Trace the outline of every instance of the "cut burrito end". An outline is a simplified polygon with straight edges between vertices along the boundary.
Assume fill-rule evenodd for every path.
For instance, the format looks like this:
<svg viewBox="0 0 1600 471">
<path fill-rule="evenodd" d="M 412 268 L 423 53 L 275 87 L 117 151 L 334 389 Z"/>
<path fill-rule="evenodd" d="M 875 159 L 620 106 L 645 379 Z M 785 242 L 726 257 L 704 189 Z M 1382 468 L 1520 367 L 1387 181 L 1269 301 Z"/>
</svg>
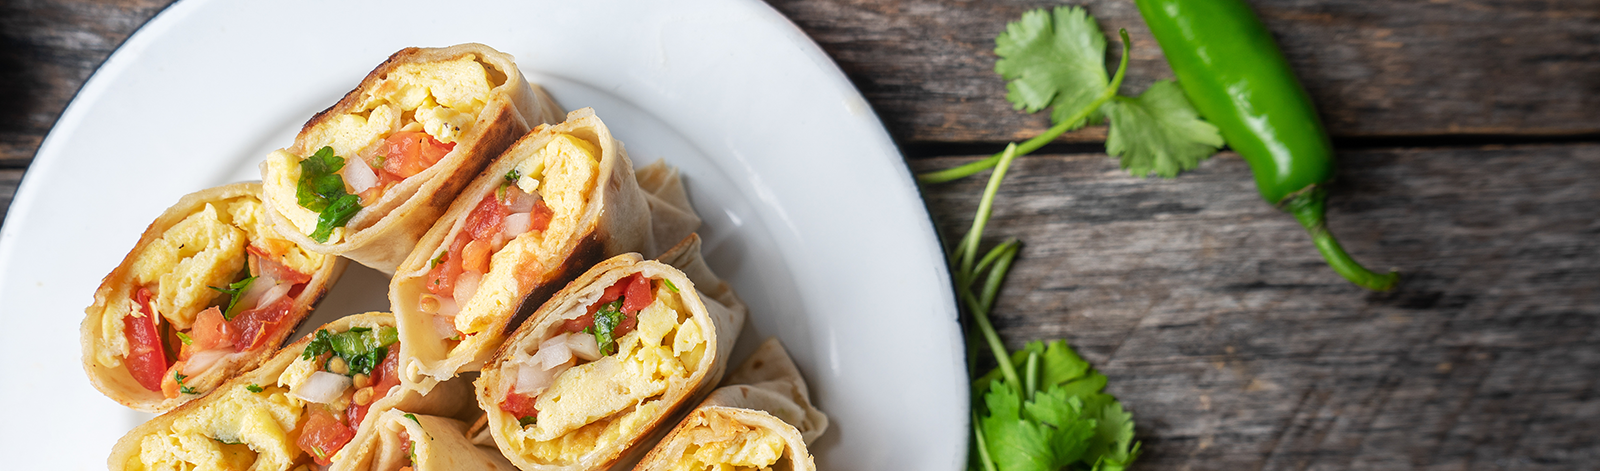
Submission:
<svg viewBox="0 0 1600 471">
<path fill-rule="evenodd" d="M 640 249 L 648 242 L 648 233 L 630 225 L 620 235 L 610 232 L 615 220 L 648 226 L 648 207 L 634 180 L 626 154 L 588 109 L 575 111 L 567 122 L 532 133 L 513 146 L 468 187 L 421 242 L 393 280 L 390 293 L 407 345 L 405 370 L 409 380 L 425 390 L 427 385 L 478 367 L 498 348 L 514 325 L 568 281 L 607 254 Z"/>
<path fill-rule="evenodd" d="M 421 235 L 467 181 L 533 125 L 560 118 L 560 112 L 546 94 L 526 82 L 509 56 L 478 43 L 435 49 L 408 48 L 394 54 L 337 104 L 311 118 L 290 147 L 272 153 L 261 165 L 272 217 L 280 230 L 322 252 L 341 254 L 391 274 Z"/>
<path fill-rule="evenodd" d="M 659 428 L 672 413 L 721 377 L 727 345 L 717 339 L 729 339 L 742 323 L 742 314 L 700 296 L 689 277 L 671 266 L 628 253 L 600 263 L 542 307 L 533 322 L 523 325 L 487 365 L 477 384 L 479 405 L 487 409 L 489 430 L 506 455 L 521 467 L 552 465 L 597 469 L 618 461 L 625 452 Z"/>
<path fill-rule="evenodd" d="M 292 332 L 342 269 L 342 261 L 310 251 L 284 238 L 266 222 L 258 183 L 240 183 L 189 194 L 152 223 L 122 264 L 106 277 L 87 311 L 82 331 L 85 367 L 92 383 L 111 398 L 140 411 L 161 412 L 206 393 L 237 372 L 258 365 Z"/>
<path fill-rule="evenodd" d="M 686 442 L 677 461 L 665 469 L 692 471 L 713 470 L 744 471 L 771 470 L 793 470 L 795 460 L 810 460 L 809 456 L 796 457 L 788 437 L 777 429 L 749 420 L 740 420 L 742 415 L 764 416 L 768 423 L 781 422 L 766 412 L 724 407 L 705 407 L 690 415 L 681 426 L 683 430 L 675 439 Z"/>
<path fill-rule="evenodd" d="M 226 382 L 216 393 L 185 405 L 135 428 L 117 442 L 107 463 L 111 469 L 147 470 L 168 469 L 234 469 L 283 470 L 302 465 L 327 465 L 339 459 L 345 445 L 369 433 L 369 412 L 381 413 L 391 407 L 405 406 L 425 413 L 452 414 L 464 398 L 463 384 L 426 398 L 400 386 L 396 364 L 396 335 L 390 314 L 370 313 L 339 319 L 281 351 L 261 367 Z"/>
</svg>

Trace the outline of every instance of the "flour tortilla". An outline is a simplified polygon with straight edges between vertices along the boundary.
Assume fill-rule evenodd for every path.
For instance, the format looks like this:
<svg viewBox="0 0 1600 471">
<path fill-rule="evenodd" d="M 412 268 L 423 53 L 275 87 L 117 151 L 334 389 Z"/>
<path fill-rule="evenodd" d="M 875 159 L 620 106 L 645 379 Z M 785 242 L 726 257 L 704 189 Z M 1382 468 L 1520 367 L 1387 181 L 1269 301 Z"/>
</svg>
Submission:
<svg viewBox="0 0 1600 471">
<path fill-rule="evenodd" d="M 228 406 L 222 402 L 247 394 L 258 394 L 247 390 L 251 386 L 275 386 L 283 372 L 300 357 L 305 348 L 315 336 L 314 332 L 286 347 L 257 369 L 238 375 L 218 388 L 218 393 L 190 402 L 138 426 L 117 441 L 107 461 L 109 470 L 139 469 L 133 461 L 140 460 L 144 437 L 170 432 L 174 424 L 181 420 L 210 417 L 227 412 Z M 470 387 L 464 380 L 442 384 L 426 397 L 403 384 L 395 386 L 385 397 L 374 402 L 350 443 L 367 442 L 374 433 L 373 425 L 383 412 L 395 408 L 426 414 L 447 416 L 459 413 L 470 400 Z M 257 471 L 288 470 L 298 463 L 309 460 L 293 441 L 299 435 L 293 429 L 299 425 L 257 420 L 253 425 L 257 427 L 277 427 L 286 433 L 287 442 L 245 443 L 260 454 L 256 460 L 270 456 L 262 450 L 288 450 L 291 456 L 280 466 L 248 466 Z M 370 312 L 345 317 L 321 326 L 318 330 L 326 329 L 334 333 L 344 332 L 353 327 L 376 328 L 395 325 L 390 313 Z M 336 463 L 353 450 L 348 444 L 331 458 Z M 217 430 L 234 436 L 208 436 L 213 440 L 238 437 L 239 430 Z M 256 413 L 240 420 L 264 419 Z M 195 451 L 184 447 L 185 452 Z"/>
<path fill-rule="evenodd" d="M 421 240 L 391 282 L 389 297 L 398 319 L 403 346 L 401 367 L 407 380 L 423 391 L 462 372 L 478 370 L 518 324 L 560 288 L 603 258 L 623 253 L 652 250 L 650 212 L 645 193 L 640 188 L 627 152 L 590 108 L 572 111 L 564 123 L 543 127 L 519 140 L 472 183 Z M 558 238 L 560 220 L 554 220 L 545 232 L 552 239 L 531 247 L 533 232 L 520 235 L 495 254 L 474 298 L 462 304 L 454 320 L 456 330 L 468 334 L 453 348 L 434 325 L 433 315 L 423 313 L 419 307 L 433 259 L 453 241 L 476 205 L 506 182 L 502 177 L 563 133 L 591 142 L 600 150 L 598 174 L 567 237 Z"/>
<path fill-rule="evenodd" d="M 147 228 L 119 266 L 104 278 L 96 292 L 94 303 L 85 310 L 86 316 L 80 328 L 80 341 L 83 353 L 81 360 L 90 382 L 106 396 L 132 409 L 152 413 L 161 413 L 202 396 L 239 372 L 250 370 L 265 362 L 308 316 L 343 271 L 346 261 L 337 257 L 327 256 L 302 291 L 294 300 L 294 305 L 283 321 L 288 325 L 266 339 L 260 351 L 227 357 L 203 374 L 186 378 L 184 384 L 201 394 L 181 394 L 173 398 L 166 398 L 162 392 L 145 389 L 120 362 L 108 365 L 102 357 L 115 356 L 117 349 L 103 340 L 105 323 L 122 318 L 135 290 L 132 268 L 139 255 L 146 250 L 169 229 L 206 206 L 241 197 L 261 199 L 261 184 L 254 182 L 243 182 L 211 188 L 186 195 L 156 218 Z M 196 289 L 210 291 L 205 286 Z M 105 319 L 114 315 L 118 319 Z"/>
<path fill-rule="evenodd" d="M 782 458 L 772 469 L 776 471 L 814 471 L 816 467 L 807 446 L 825 432 L 829 424 L 828 417 L 811 404 L 805 381 L 787 353 L 776 338 L 770 338 L 760 346 L 756 352 L 724 380 L 724 386 L 716 390 L 671 431 L 633 470 L 670 470 L 688 451 L 689 446 L 737 437 L 737 432 L 751 429 L 779 436 L 786 445 Z"/>
<path fill-rule="evenodd" d="M 505 149 L 534 126 L 561 119 L 562 111 L 542 88 L 527 82 L 510 56 L 481 44 L 469 43 L 443 48 L 407 48 L 395 53 L 370 73 L 359 86 L 334 105 L 312 117 L 286 152 L 305 158 L 317 152 L 306 141 L 309 132 L 316 126 L 354 109 L 380 80 L 402 64 L 444 61 L 472 55 L 495 75 L 503 75 L 503 82 L 492 89 L 473 126 L 458 139 L 454 149 L 436 164 L 389 189 L 379 201 L 360 210 L 346 224 L 342 240 L 318 243 L 303 232 L 278 208 L 299 205 L 294 193 L 267 192 L 268 212 L 278 229 L 296 242 L 322 253 L 341 255 L 387 274 L 393 274 L 417 242 L 468 182 Z M 272 182 L 278 176 L 263 162 L 263 181 Z M 340 155 L 350 161 L 352 156 Z"/>
<path fill-rule="evenodd" d="M 623 254 L 604 261 L 582 275 L 540 307 L 531 320 L 520 327 L 484 368 L 475 386 L 480 407 L 487 411 L 487 427 L 500 449 L 512 462 L 525 471 L 582 470 L 606 469 L 616 464 L 636 461 L 648 451 L 648 445 L 670 428 L 670 419 L 708 393 L 725 372 L 732 347 L 746 316 L 746 307 L 726 283 L 705 268 L 699 254 L 700 245 L 698 235 L 692 235 L 656 260 L 646 260 L 638 254 Z M 515 366 L 502 366 L 518 352 L 533 352 L 543 340 L 558 333 L 566 319 L 561 315 L 575 312 L 596 299 L 604 289 L 635 273 L 640 273 L 649 278 L 669 280 L 677 289 L 684 306 L 691 313 L 687 322 L 697 322 L 708 343 L 698 365 L 687 365 L 691 371 L 688 377 L 670 381 L 665 392 L 654 399 L 665 404 L 654 417 L 646 417 L 636 429 L 609 442 L 600 443 L 571 462 L 537 462 L 525 453 L 511 435 L 523 429 L 517 418 L 501 410 L 498 405 L 517 380 Z M 668 264 L 667 260 L 680 262 L 687 270 Z"/>
<path fill-rule="evenodd" d="M 679 172 L 676 168 L 669 165 L 663 159 L 638 169 L 637 174 L 639 185 L 646 194 L 651 214 L 652 235 L 656 248 L 663 250 L 669 248 L 695 232 L 703 222 L 690 203 Z"/>
<path fill-rule="evenodd" d="M 398 409 L 390 409 L 377 418 L 372 427 L 374 433 L 361 442 L 353 441 L 345 446 L 351 452 L 331 465 L 330 471 L 393 471 L 409 464 L 416 471 L 490 470 L 499 471 L 516 471 L 515 467 L 495 448 L 474 445 L 466 436 L 467 424 L 453 418 L 411 413 Z M 404 444 L 401 440 L 401 432 L 405 432 L 414 445 L 411 459 L 402 451 Z"/>
</svg>

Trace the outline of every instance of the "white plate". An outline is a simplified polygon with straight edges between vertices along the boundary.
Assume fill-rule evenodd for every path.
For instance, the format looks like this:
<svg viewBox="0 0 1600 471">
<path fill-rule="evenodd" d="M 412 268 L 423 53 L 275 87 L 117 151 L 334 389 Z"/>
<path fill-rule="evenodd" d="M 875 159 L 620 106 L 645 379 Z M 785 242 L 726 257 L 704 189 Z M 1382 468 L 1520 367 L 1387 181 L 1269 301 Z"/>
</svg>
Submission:
<svg viewBox="0 0 1600 471">
<path fill-rule="evenodd" d="M 833 418 L 833 426 L 812 450 L 823 469 L 960 469 L 965 459 L 968 404 L 956 312 L 935 233 L 901 157 L 873 112 L 830 59 L 795 26 L 762 2 L 743 0 L 688 2 L 394 2 L 352 1 L 232 2 L 189 0 L 176 3 L 142 28 L 95 73 L 44 142 L 14 201 L 0 236 L 0 394 L 7 418 L 0 422 L 0 453 L 13 469 L 102 469 L 114 440 L 147 416 L 130 412 L 94 391 L 79 367 L 78 325 L 100 279 L 118 263 L 149 221 L 186 192 L 258 176 L 255 164 L 272 149 L 288 145 L 303 120 L 335 101 L 389 54 L 403 47 L 482 42 L 514 55 L 531 80 L 544 84 L 566 108 L 592 106 L 626 144 L 638 165 L 664 158 L 683 169 L 693 202 L 704 217 L 707 257 L 752 307 L 739 354 L 765 336 L 780 336 L 808 377 L 816 403 Z M 387 307 L 382 275 L 352 266 L 313 321 Z"/>
</svg>

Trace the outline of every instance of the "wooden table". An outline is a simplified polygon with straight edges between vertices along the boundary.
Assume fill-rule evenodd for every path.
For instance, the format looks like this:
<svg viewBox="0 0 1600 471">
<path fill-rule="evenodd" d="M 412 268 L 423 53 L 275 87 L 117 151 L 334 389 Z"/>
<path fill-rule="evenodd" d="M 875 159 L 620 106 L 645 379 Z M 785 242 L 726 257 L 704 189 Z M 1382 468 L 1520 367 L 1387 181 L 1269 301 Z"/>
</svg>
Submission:
<svg viewBox="0 0 1600 471">
<path fill-rule="evenodd" d="M 1593 0 L 1433 0 L 1429 1 L 1257 0 L 1255 4 L 1320 107 L 1340 152 L 1339 180 L 1331 188 L 1329 224 L 1354 256 L 1372 268 L 1398 267 L 1406 278 L 1393 293 L 1370 293 L 1350 285 L 1326 268 L 1299 226 L 1257 198 L 1246 164 L 1225 152 L 1175 180 L 1132 178 L 1103 153 L 1104 126 L 1084 129 L 1018 161 L 1002 190 L 988 235 L 1019 238 L 1027 244 L 997 307 L 995 322 L 1011 347 L 1033 339 L 1066 338 L 1111 379 L 1108 388 L 1134 412 L 1145 453 L 1138 469 L 1593 469 L 1600 466 L 1600 157 L 1600 2 Z M 993 66 L 993 36 L 1025 10 L 1055 4 L 1042 1 L 780 0 L 772 2 L 823 46 L 862 90 L 918 172 L 965 163 L 1047 128 L 1046 118 L 1011 110 Z M 7 105 L 0 107 L 0 208 L 7 204 L 39 143 L 82 82 L 128 35 L 169 2 L 162 0 L 8 2 L 0 8 L 0 80 Z M 1172 75 L 1130 1 L 1093 0 L 1086 4 L 1108 32 L 1127 27 L 1134 42 L 1125 94 Z M 946 237 L 953 239 L 969 224 L 983 182 L 973 179 L 923 188 L 930 212 Z"/>
</svg>

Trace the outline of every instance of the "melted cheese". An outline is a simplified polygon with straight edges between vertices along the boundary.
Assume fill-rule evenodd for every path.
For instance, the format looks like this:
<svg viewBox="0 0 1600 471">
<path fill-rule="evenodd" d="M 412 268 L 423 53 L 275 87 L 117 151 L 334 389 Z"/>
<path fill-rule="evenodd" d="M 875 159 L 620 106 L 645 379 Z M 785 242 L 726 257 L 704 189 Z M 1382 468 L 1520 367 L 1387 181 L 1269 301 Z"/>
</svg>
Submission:
<svg viewBox="0 0 1600 471">
<path fill-rule="evenodd" d="M 140 441 L 140 452 L 135 460 L 131 458 L 128 468 L 142 470 L 267 470 L 288 469 L 300 453 L 291 436 L 301 418 L 303 403 L 286 395 L 281 387 L 267 386 L 261 393 L 250 393 L 244 385 L 214 392 L 223 396 L 210 401 L 173 422 L 166 430 L 146 436 Z"/>
<path fill-rule="evenodd" d="M 558 376 L 550 387 L 537 398 L 538 420 L 533 426 L 511 430 L 510 434 L 528 456 L 540 461 L 558 463 L 576 461 L 600 443 L 608 443 L 634 434 L 663 412 L 668 405 L 659 400 L 672 380 L 685 380 L 700 361 L 697 355 L 691 363 L 675 352 L 674 346 L 688 338 L 699 338 L 699 345 L 687 352 L 704 352 L 705 342 L 698 324 L 689 314 L 676 294 L 659 284 L 656 288 L 656 300 L 638 313 L 638 328 L 618 340 L 617 353 L 570 368 Z"/>
<path fill-rule="evenodd" d="M 492 83 L 489 71 L 473 54 L 447 61 L 401 64 L 365 91 L 360 100 L 348 112 L 330 117 L 305 130 L 299 138 L 301 148 L 311 152 L 326 146 L 348 162 L 361 150 L 378 142 L 397 131 L 418 128 L 443 144 L 453 143 L 471 130 L 496 84 Z M 299 163 L 304 157 L 280 150 L 272 153 L 264 163 L 266 179 L 264 189 L 277 201 L 286 202 L 278 208 L 302 233 L 309 234 L 315 230 L 318 214 L 297 205 L 296 190 L 300 176 Z M 327 243 L 343 241 L 344 228 L 336 228 Z"/>
</svg>

